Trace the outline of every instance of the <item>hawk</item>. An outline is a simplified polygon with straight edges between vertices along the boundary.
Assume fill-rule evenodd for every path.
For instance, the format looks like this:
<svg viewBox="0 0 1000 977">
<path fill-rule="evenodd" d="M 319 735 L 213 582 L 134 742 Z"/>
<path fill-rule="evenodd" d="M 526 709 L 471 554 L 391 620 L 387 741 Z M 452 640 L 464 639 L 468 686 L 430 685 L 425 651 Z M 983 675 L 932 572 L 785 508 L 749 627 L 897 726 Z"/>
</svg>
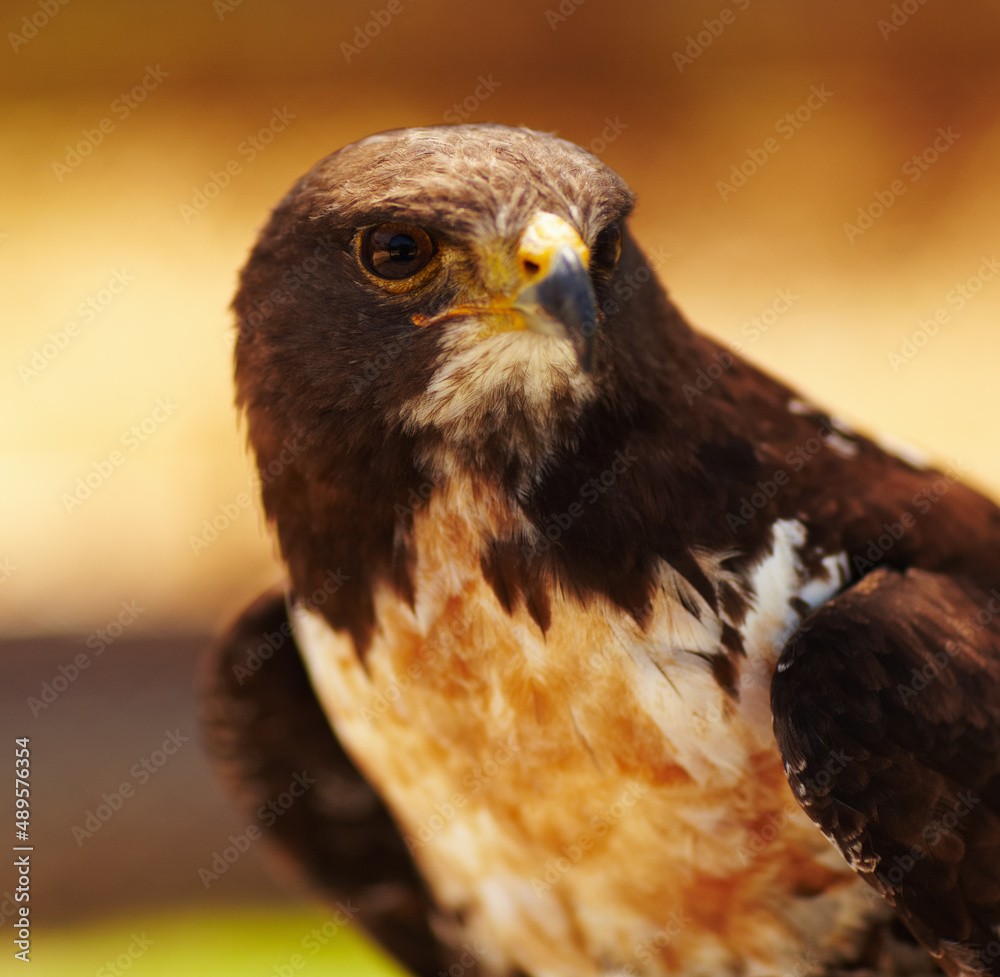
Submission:
<svg viewBox="0 0 1000 977">
<path fill-rule="evenodd" d="M 204 692 L 204 724 L 209 747 L 272 838 L 352 918 L 418 976 L 612 977 L 897 973 L 1000 974 L 1000 509 L 947 472 L 879 445 L 689 326 L 670 301 L 627 226 L 635 198 L 621 178 L 593 155 L 552 135 L 494 125 L 457 125 L 386 131 L 323 158 L 278 204 L 244 267 L 237 295 L 236 389 L 289 584 L 252 604 L 215 647 Z"/>
</svg>

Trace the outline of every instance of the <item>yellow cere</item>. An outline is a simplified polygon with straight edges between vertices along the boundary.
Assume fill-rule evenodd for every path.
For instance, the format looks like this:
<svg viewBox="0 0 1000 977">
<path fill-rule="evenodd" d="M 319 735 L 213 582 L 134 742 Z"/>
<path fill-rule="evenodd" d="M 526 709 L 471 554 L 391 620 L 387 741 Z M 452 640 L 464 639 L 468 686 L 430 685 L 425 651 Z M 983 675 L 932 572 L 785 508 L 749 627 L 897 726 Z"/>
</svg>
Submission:
<svg viewBox="0 0 1000 977">
<path fill-rule="evenodd" d="M 576 230 L 562 218 L 552 213 L 540 212 L 527 227 L 521 238 L 518 254 L 519 264 L 526 284 L 545 277 L 552 258 L 561 246 L 568 245 L 577 253 L 585 267 L 589 264 L 589 251 Z M 533 265 L 537 270 L 531 270 Z"/>
</svg>

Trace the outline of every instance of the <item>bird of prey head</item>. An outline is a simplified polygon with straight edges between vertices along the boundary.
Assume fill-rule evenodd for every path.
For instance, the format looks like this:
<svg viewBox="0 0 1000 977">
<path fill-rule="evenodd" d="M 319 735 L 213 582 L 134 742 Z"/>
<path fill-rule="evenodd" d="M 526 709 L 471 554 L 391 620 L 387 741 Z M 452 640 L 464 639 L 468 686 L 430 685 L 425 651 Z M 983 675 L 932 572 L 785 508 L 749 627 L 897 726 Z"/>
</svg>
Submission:
<svg viewBox="0 0 1000 977">
<path fill-rule="evenodd" d="M 286 288 L 281 276 L 318 250 L 329 252 L 329 261 L 240 344 L 238 376 L 244 388 L 264 370 L 300 420 L 295 394 L 305 397 L 313 416 L 347 418 L 357 438 L 420 437 L 444 449 L 481 453 L 487 439 L 500 461 L 534 467 L 543 462 L 555 429 L 568 437 L 581 411 L 608 382 L 620 350 L 620 309 L 611 288 L 616 274 L 636 270 L 644 261 L 625 228 L 633 197 L 620 178 L 596 158 L 569 143 L 526 131 L 474 125 L 386 132 L 344 148 L 317 165 L 278 209 L 247 270 L 236 309 L 247 322 L 253 296 Z M 652 307 L 661 296 L 651 287 L 645 301 Z"/>
<path fill-rule="evenodd" d="M 720 426 L 714 434 L 712 411 L 690 409 L 691 388 L 705 367 L 718 368 L 718 352 L 702 344 L 674 310 L 627 228 L 633 197 L 619 176 L 580 147 L 530 130 L 468 124 L 387 132 L 348 146 L 320 162 L 277 207 L 246 265 L 234 305 L 241 321 L 236 353 L 238 398 L 246 410 L 261 470 L 277 472 L 264 483 L 264 503 L 279 522 L 283 553 L 303 577 L 320 585 L 319 567 L 340 566 L 361 552 L 363 568 L 331 604 L 350 607 L 337 620 L 359 632 L 371 626 L 367 592 L 374 577 L 390 572 L 405 585 L 406 571 L 398 514 L 458 469 L 492 479 L 523 501 L 536 531 L 544 535 L 550 514 L 573 504 L 580 483 L 620 463 L 621 426 L 668 425 L 671 436 L 602 494 L 612 500 L 666 454 L 676 474 L 701 480 L 699 453 L 713 451 L 720 462 L 746 468 L 748 451 Z M 537 575 L 558 572 L 563 549 L 577 549 L 577 567 L 640 608 L 648 587 L 627 542 L 620 548 L 622 573 L 609 575 L 604 553 L 596 556 L 590 536 L 632 537 L 639 514 L 623 508 L 610 523 L 590 511 L 559 550 L 534 546 L 532 561 L 507 561 L 504 550 L 533 542 L 525 533 L 499 542 L 490 558 L 512 589 L 530 589 Z M 661 541 L 704 590 L 701 574 L 675 537 L 697 513 L 681 512 Z M 279 461 L 289 439 L 304 449 L 293 469 Z M 646 506 L 665 515 L 666 498 L 643 495 Z M 574 469 L 567 480 L 549 477 L 562 463 Z M 338 511 L 344 526 L 329 526 L 330 510 Z"/>
<path fill-rule="evenodd" d="M 252 251 L 237 293 L 236 385 L 289 580 L 286 594 L 252 606 L 219 646 L 216 682 L 207 698 L 213 742 L 261 801 L 282 791 L 293 771 L 310 768 L 323 789 L 305 793 L 272 830 L 330 893 L 359 900 L 359 920 L 421 977 L 459 966 L 471 977 L 556 977 L 933 972 L 924 951 L 908 961 L 890 922 L 893 910 L 949 975 L 1000 974 L 1000 510 L 949 473 L 893 454 L 685 324 L 627 228 L 634 197 L 621 178 L 590 153 L 550 135 L 489 124 L 405 129 L 368 137 L 321 160 L 279 203 Z M 245 665 L 265 635 L 267 667 Z"/>
</svg>

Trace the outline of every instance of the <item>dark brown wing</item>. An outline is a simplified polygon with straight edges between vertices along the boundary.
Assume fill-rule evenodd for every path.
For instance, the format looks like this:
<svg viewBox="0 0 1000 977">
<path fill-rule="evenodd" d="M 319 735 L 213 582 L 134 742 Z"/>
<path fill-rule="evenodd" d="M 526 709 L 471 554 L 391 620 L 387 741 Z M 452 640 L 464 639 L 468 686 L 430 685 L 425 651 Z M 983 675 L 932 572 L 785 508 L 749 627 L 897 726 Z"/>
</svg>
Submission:
<svg viewBox="0 0 1000 977">
<path fill-rule="evenodd" d="M 772 685 L 774 728 L 790 785 L 802 806 L 865 881 L 884 897 L 950 974 L 1000 973 L 1000 591 L 984 592 L 953 577 L 917 571 L 878 570 L 810 615 L 782 653 Z"/>
<path fill-rule="evenodd" d="M 314 695 L 292 634 L 282 593 L 270 593 L 253 603 L 208 653 L 204 675 L 201 710 L 203 739 L 226 779 L 267 836 L 279 845 L 327 897 L 354 912 L 356 921 L 417 977 L 434 977 L 460 958 L 433 933 L 432 920 L 439 929 L 450 921 L 437 911 L 389 812 L 343 750 Z M 463 970 L 474 977 L 476 970 L 465 958 Z"/>
</svg>

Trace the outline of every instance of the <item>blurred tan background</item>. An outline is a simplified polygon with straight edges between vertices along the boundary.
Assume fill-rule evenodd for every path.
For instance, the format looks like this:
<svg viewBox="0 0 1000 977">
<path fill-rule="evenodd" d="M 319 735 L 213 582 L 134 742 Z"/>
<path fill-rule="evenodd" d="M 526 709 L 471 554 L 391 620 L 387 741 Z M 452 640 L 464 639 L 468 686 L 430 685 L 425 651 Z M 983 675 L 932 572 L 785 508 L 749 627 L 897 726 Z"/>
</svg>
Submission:
<svg viewBox="0 0 1000 977">
<path fill-rule="evenodd" d="M 280 572 L 257 505 L 240 506 L 251 471 L 232 403 L 230 301 L 239 268 L 268 210 L 315 160 L 347 142 L 384 128 L 470 119 L 550 129 L 593 150 L 620 172 L 640 195 L 633 226 L 675 299 L 692 321 L 859 425 L 905 439 L 965 468 L 969 479 L 1000 495 L 1000 278 L 993 264 L 1000 247 L 1000 10 L 991 0 L 809 3 L 798 0 L 712 0 L 705 2 L 539 0 L 478 4 L 448 0 L 368 0 L 340 3 L 195 0 L 143 4 L 114 0 L 15 0 L 0 11 L 0 182 L 5 194 L 0 219 L 0 417 L 0 634 L 6 704 L 3 731 L 47 737 L 49 777 L 65 774 L 45 813 L 67 856 L 49 869 L 54 921 L 114 911 L 160 886 L 174 902 L 205 898 L 193 874 L 218 837 L 239 824 L 193 751 L 135 806 L 110 867 L 96 843 L 74 854 L 67 831 L 118 769 L 141 756 L 166 722 L 193 722 L 189 679 L 198 645 Z M 34 716 L 26 701 L 99 632 L 120 619 L 121 641 L 58 707 Z M 266 875 L 250 870 L 210 893 L 266 892 Z M 86 896 L 102 871 L 113 871 L 107 899 Z M 216 516 L 224 527 L 206 547 L 192 545 Z M 130 716 L 146 712 L 143 740 Z M 207 839 L 191 853 L 195 824 Z M 935 336 L 920 325 L 939 316 Z"/>
</svg>

